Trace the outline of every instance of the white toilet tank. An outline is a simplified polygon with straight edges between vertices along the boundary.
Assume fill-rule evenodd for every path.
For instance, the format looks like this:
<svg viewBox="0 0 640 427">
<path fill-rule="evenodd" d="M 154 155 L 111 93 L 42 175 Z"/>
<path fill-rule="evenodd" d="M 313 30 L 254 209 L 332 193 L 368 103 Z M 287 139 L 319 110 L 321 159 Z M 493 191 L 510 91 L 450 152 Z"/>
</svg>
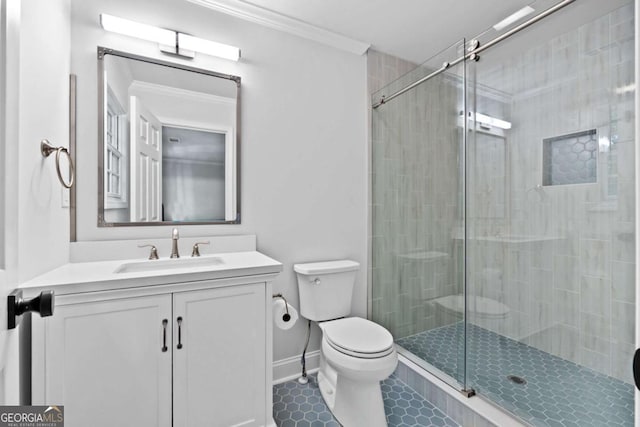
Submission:
<svg viewBox="0 0 640 427">
<path fill-rule="evenodd" d="M 307 319 L 315 321 L 323 321 L 348 316 L 351 311 L 351 304 L 356 275 L 359 268 L 359 263 L 348 260 L 331 261 L 300 264 L 294 264 L 294 270 L 297 276 L 300 304 L 300 314 Z"/>
</svg>

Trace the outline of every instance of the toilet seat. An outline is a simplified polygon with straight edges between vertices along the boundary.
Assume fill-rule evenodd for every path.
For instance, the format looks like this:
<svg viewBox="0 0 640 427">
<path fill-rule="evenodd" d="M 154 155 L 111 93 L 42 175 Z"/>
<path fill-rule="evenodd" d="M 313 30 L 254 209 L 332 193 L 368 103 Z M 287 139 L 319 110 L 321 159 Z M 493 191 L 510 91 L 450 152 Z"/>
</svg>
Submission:
<svg viewBox="0 0 640 427">
<path fill-rule="evenodd" d="M 394 352 L 393 338 L 391 334 L 382 326 L 363 318 L 355 317 L 350 317 L 322 323 L 323 336 L 327 343 L 338 352 L 357 358 L 371 359 L 384 357 Z"/>
</svg>

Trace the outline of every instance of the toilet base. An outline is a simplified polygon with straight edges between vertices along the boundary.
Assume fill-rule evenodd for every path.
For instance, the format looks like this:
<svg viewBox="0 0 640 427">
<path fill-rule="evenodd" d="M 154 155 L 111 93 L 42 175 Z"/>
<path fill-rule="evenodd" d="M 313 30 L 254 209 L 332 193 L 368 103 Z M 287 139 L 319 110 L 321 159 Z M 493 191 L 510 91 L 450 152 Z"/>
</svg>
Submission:
<svg viewBox="0 0 640 427">
<path fill-rule="evenodd" d="M 384 410 L 384 404 L 381 390 L 380 381 L 365 381 L 355 380 L 339 374 L 327 362 L 321 352 L 321 364 L 318 376 L 318 384 L 322 397 L 335 418 L 345 427 L 387 427 L 386 416 Z"/>
</svg>

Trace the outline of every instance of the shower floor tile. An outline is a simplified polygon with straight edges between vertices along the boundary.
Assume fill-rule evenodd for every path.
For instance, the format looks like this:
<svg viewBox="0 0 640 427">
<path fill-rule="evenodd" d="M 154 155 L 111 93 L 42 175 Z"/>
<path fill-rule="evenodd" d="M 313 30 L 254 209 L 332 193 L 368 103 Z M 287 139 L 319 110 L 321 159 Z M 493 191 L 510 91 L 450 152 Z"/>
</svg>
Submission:
<svg viewBox="0 0 640 427">
<path fill-rule="evenodd" d="M 468 325 L 468 383 L 477 393 L 483 395 L 534 426 L 577 427 L 633 426 L 634 390 L 632 385 L 555 356 L 527 345 L 473 325 Z M 457 323 L 396 340 L 398 344 L 454 378 L 458 378 L 458 367 L 462 366 L 461 341 L 464 325 Z M 525 384 L 518 384 L 508 379 L 511 374 L 526 380 Z"/>
<path fill-rule="evenodd" d="M 273 414 L 277 427 L 341 427 L 326 406 L 318 388 L 316 375 L 309 375 L 309 384 L 301 385 L 295 380 L 275 385 L 273 389 Z M 459 426 L 454 421 L 408 386 L 393 375 L 382 383 L 382 390 L 387 421 L 390 427 L 401 426 L 443 426 L 452 427 Z"/>
</svg>

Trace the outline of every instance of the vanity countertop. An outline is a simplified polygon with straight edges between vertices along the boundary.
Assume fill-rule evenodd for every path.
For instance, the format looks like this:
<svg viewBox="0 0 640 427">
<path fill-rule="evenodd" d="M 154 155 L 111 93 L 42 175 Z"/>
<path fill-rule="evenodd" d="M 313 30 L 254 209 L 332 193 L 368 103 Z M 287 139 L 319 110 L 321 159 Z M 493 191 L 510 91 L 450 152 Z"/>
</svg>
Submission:
<svg viewBox="0 0 640 427">
<path fill-rule="evenodd" d="M 20 285 L 26 297 L 38 294 L 41 290 L 52 289 L 58 295 L 72 294 L 139 287 L 231 278 L 275 274 L 283 271 L 281 263 L 257 251 L 244 251 L 203 255 L 199 258 L 184 257 L 177 259 L 162 258 L 158 260 L 135 259 L 69 263 L 34 278 Z M 130 271 L 126 271 L 126 267 L 133 267 Z"/>
</svg>

